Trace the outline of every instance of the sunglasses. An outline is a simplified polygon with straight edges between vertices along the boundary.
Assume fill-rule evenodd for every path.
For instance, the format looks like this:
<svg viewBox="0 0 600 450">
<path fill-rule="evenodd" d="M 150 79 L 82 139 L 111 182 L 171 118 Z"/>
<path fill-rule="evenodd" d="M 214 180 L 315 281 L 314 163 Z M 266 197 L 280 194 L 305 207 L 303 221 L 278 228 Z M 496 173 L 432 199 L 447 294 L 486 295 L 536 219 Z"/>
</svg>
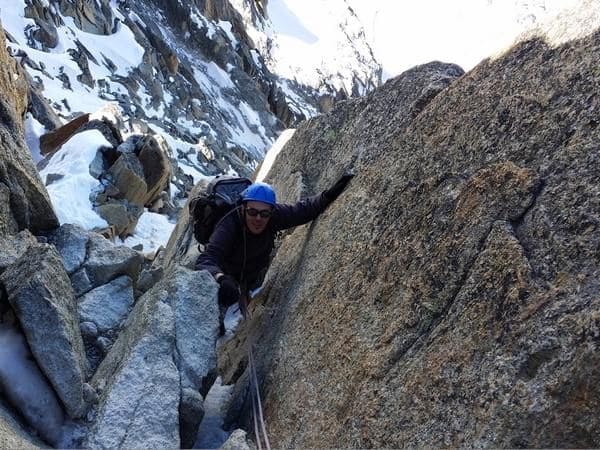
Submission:
<svg viewBox="0 0 600 450">
<path fill-rule="evenodd" d="M 245 210 L 248 215 L 253 217 L 258 216 L 262 218 L 269 218 L 273 215 L 271 210 L 258 210 L 254 208 L 246 208 Z"/>
</svg>

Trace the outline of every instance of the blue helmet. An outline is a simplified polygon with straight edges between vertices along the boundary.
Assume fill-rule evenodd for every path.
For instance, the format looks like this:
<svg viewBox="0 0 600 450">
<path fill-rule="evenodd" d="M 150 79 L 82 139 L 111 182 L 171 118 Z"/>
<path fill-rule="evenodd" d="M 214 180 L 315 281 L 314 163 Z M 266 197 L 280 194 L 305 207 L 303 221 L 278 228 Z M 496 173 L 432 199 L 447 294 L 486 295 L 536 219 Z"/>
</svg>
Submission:
<svg viewBox="0 0 600 450">
<path fill-rule="evenodd" d="M 274 190 L 270 185 L 265 183 L 258 182 L 254 183 L 248 187 L 241 193 L 242 201 L 256 201 L 268 204 L 274 206 L 276 205 L 276 195 Z"/>
</svg>

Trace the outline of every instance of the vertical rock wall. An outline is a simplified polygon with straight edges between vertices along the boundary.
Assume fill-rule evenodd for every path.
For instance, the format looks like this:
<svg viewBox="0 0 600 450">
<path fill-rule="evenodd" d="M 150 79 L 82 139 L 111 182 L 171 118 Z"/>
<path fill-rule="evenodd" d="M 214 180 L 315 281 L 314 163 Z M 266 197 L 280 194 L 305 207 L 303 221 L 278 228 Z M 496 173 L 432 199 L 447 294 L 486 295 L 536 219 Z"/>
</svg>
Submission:
<svg viewBox="0 0 600 450">
<path fill-rule="evenodd" d="M 348 190 L 315 222 L 284 237 L 254 311 L 254 321 L 243 331 L 256 347 L 272 446 L 283 447 L 597 447 L 600 443 L 600 361 L 597 342 L 600 334 L 599 179 L 600 41 L 599 22 L 590 14 L 588 35 L 554 46 L 537 37 L 520 43 L 500 58 L 485 61 L 463 77 L 455 66 L 433 63 L 409 70 L 366 98 L 341 104 L 329 115 L 310 120 L 299 128 L 275 162 L 270 179 L 286 200 L 323 190 L 349 166 L 357 173 Z M 239 373 L 234 349 L 225 354 L 227 374 Z"/>
</svg>

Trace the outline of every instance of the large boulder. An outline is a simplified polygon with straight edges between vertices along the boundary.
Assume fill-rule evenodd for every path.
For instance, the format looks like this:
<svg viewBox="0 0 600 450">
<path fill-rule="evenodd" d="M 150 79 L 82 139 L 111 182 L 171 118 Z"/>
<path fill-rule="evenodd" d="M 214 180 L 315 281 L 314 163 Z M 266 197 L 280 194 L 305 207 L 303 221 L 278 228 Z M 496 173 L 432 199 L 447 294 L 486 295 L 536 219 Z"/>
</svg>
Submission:
<svg viewBox="0 0 600 450">
<path fill-rule="evenodd" d="M 23 125 L 22 118 L 27 106 L 27 93 L 28 89 L 23 72 L 13 58 L 7 53 L 4 33 L 0 33 L 0 224 L 0 234 L 15 234 L 19 231 L 27 228 L 35 234 L 56 228 L 58 223 L 47 192 L 43 185 L 35 167 L 29 150 L 23 139 Z"/>
<path fill-rule="evenodd" d="M 18 318 L 34 357 L 56 391 L 70 417 L 79 419 L 87 412 L 87 405 L 84 399 L 84 384 L 87 374 L 87 368 L 82 338 L 79 329 L 77 307 L 68 275 L 65 271 L 58 253 L 53 246 L 46 244 L 30 245 L 26 252 L 4 271 L 0 277 L 0 281 L 6 290 L 9 301 Z"/>
<path fill-rule="evenodd" d="M 245 330 L 259 344 L 255 353 L 271 443 L 275 447 L 598 447 L 600 443 L 600 354 L 598 347 L 600 307 L 600 253 L 598 178 L 600 129 L 598 124 L 600 73 L 600 17 L 588 1 L 588 34 L 557 45 L 536 37 L 519 43 L 499 58 L 485 61 L 461 78 L 456 67 L 435 63 L 417 67 L 390 81 L 366 98 L 341 104 L 330 113 L 302 124 L 273 164 L 270 179 L 286 201 L 327 188 L 348 166 L 358 173 L 345 193 L 312 225 L 299 228 L 283 239 L 254 310 L 255 322 Z M 233 362 L 229 372 L 235 380 L 245 364 Z M 569 21 L 553 29 L 571 30 Z"/>
<path fill-rule="evenodd" d="M 134 204 L 143 205 L 147 192 L 147 185 L 144 176 L 143 166 L 135 154 L 131 153 L 122 153 L 115 163 L 111 166 L 108 172 L 114 185 L 115 185 L 123 197 Z"/>
<path fill-rule="evenodd" d="M 140 447 L 147 448 L 178 448 L 182 442 L 180 436 L 187 436 L 189 445 L 190 436 L 195 437 L 201 416 L 182 416 L 187 412 L 194 415 L 202 411 L 202 394 L 206 394 L 207 379 L 216 363 L 215 347 L 218 329 L 217 285 L 207 272 L 195 272 L 181 267 L 169 272 L 163 279 L 139 299 L 130 315 L 127 325 L 98 369 L 92 380 L 93 385 L 100 393 L 100 400 L 94 425 L 88 436 L 86 448 Z"/>
<path fill-rule="evenodd" d="M 104 191 L 94 194 L 95 211 L 112 226 L 116 234 L 123 238 L 132 234 L 137 224 L 139 217 L 144 213 L 144 206 L 160 208 L 157 203 L 165 203 L 161 197 L 168 197 L 169 186 L 172 170 L 171 163 L 168 157 L 169 149 L 165 141 L 157 136 L 147 135 L 132 135 L 124 142 L 120 142 L 113 148 L 98 152 L 96 157 L 90 168 L 90 173 L 101 181 Z"/>
<path fill-rule="evenodd" d="M 148 205 L 155 201 L 163 190 L 167 190 L 172 172 L 171 164 L 167 155 L 168 149 L 168 145 L 164 140 L 158 136 L 146 135 L 140 141 L 137 146 L 137 152 L 138 158 L 142 166 L 145 180 L 147 187 L 147 193 L 143 201 L 143 205 Z"/>
<path fill-rule="evenodd" d="M 87 256 L 87 245 L 90 238 L 90 232 L 77 225 L 71 224 L 64 224 L 48 235 L 48 241 L 55 246 L 59 253 L 66 271 L 70 275 L 82 266 Z"/>
<path fill-rule="evenodd" d="M 87 248 L 87 256 L 85 261 L 79 270 L 72 275 L 75 291 L 78 295 L 82 294 L 94 288 L 105 284 L 122 275 L 126 275 L 135 282 L 139 275 L 143 258 L 141 254 L 131 248 L 124 246 L 117 246 L 103 237 L 95 233 L 90 233 Z"/>
<path fill-rule="evenodd" d="M 127 318 L 128 314 L 134 303 L 134 299 L 132 281 L 128 276 L 122 276 L 112 281 L 93 290 L 82 296 L 78 304 L 79 317 L 81 322 L 90 322 L 94 323 L 100 333 L 106 333 L 117 329 L 123 321 Z"/>
</svg>

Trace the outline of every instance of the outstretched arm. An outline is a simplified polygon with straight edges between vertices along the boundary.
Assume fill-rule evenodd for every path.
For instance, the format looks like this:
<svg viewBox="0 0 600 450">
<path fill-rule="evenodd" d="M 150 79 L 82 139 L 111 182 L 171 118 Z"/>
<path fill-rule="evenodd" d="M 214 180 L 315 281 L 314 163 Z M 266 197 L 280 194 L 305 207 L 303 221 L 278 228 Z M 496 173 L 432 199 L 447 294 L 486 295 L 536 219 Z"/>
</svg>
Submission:
<svg viewBox="0 0 600 450">
<path fill-rule="evenodd" d="M 285 229 L 305 224 L 313 220 L 324 211 L 329 203 L 323 196 L 323 194 L 319 194 L 314 196 L 305 198 L 294 204 L 277 204 L 274 209 L 273 219 L 274 219 L 273 227 L 277 230 Z"/>
<path fill-rule="evenodd" d="M 275 206 L 274 217 L 274 229 L 279 230 L 289 228 L 305 224 L 313 220 L 325 210 L 344 190 L 349 182 L 355 176 L 350 173 L 346 173 L 330 188 L 317 195 L 306 198 L 294 204 L 279 204 Z"/>
</svg>

